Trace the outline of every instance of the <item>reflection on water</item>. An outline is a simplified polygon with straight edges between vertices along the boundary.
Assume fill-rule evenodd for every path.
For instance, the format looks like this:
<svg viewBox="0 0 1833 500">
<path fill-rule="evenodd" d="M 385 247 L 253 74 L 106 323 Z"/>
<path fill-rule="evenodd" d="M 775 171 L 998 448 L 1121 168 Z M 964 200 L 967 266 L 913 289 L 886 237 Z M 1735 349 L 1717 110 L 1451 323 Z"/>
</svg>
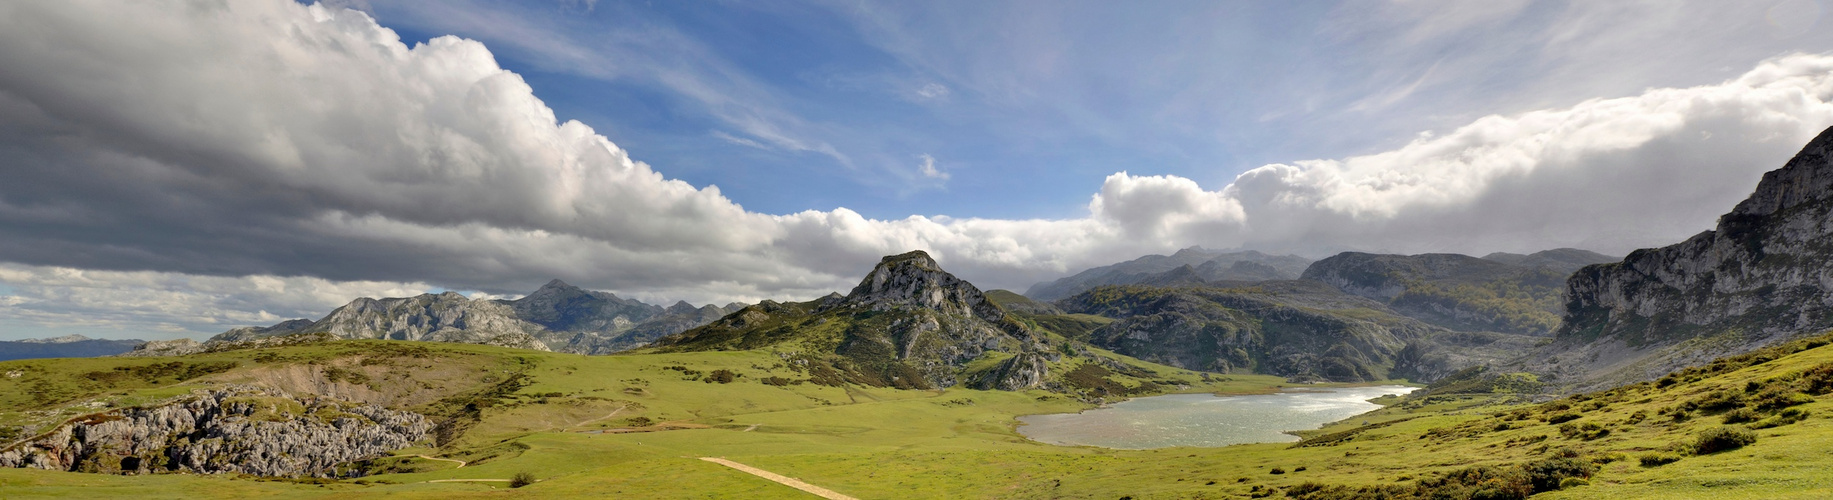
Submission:
<svg viewBox="0 0 1833 500">
<path fill-rule="evenodd" d="M 1212 447 L 1246 443 L 1291 442 L 1299 439 L 1282 431 L 1311 429 L 1379 408 L 1366 400 L 1389 394 L 1406 394 L 1415 388 L 1402 386 L 1374 386 L 1370 387 L 1329 388 L 1265 395 L 1219 397 L 1207 394 L 1184 394 L 1138 398 L 1076 414 L 1051 414 L 1020 417 L 1019 433 L 1039 442 L 1064 445 L 1089 445 L 1112 448 L 1139 449 L 1181 446 Z"/>
</svg>

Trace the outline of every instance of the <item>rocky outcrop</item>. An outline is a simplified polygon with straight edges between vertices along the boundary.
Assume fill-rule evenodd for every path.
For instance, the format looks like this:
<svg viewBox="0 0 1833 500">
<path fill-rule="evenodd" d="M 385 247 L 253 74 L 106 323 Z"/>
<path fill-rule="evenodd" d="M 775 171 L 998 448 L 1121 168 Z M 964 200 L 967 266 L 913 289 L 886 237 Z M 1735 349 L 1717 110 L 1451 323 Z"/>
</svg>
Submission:
<svg viewBox="0 0 1833 500">
<path fill-rule="evenodd" d="M 1619 263 L 1587 266 L 1570 277 L 1565 286 L 1566 313 L 1555 343 L 1527 364 L 1534 369 L 1556 374 L 1576 388 L 1650 379 L 1687 364 L 1749 350 L 1803 334 L 1833 328 L 1833 130 L 1824 131 L 1780 169 L 1766 173 L 1752 195 L 1718 220 L 1716 228 L 1671 246 L 1634 251 Z"/>
<path fill-rule="evenodd" d="M 1131 261 L 1093 268 L 1054 281 L 1039 283 L 1029 288 L 1023 295 L 1042 301 L 1053 301 L 1069 297 L 1099 286 L 1139 284 L 1148 280 L 1164 280 L 1159 275 L 1183 266 L 1191 266 L 1191 276 L 1204 282 L 1286 280 L 1297 278 L 1312 261 L 1293 255 L 1276 256 L 1252 251 L 1226 253 L 1192 247 L 1178 251 L 1172 255 L 1148 255 Z"/>
<path fill-rule="evenodd" d="M 422 440 L 433 427 L 423 416 L 414 413 L 316 398 L 300 399 L 252 387 L 233 387 L 201 393 L 156 406 L 119 409 L 80 417 L 44 433 L 0 450 L 0 467 L 20 467 L 81 472 L 142 474 L 155 472 L 238 473 L 266 476 L 335 476 L 340 465 L 375 458 Z"/>
<path fill-rule="evenodd" d="M 1020 353 L 1001 362 L 983 375 L 971 385 L 977 389 L 1010 390 L 1024 390 L 1042 386 L 1047 382 L 1049 355 L 1033 351 Z"/>
</svg>

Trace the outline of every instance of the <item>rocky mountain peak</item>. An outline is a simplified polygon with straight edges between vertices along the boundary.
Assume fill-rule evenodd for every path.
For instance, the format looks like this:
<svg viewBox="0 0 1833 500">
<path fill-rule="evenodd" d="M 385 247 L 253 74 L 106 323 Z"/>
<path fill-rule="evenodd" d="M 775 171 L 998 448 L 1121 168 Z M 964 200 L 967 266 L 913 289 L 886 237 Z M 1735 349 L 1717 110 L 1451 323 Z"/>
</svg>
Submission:
<svg viewBox="0 0 1833 500">
<path fill-rule="evenodd" d="M 972 284 L 945 271 L 925 252 L 920 250 L 886 257 L 846 296 L 845 305 L 885 309 L 899 307 L 920 307 L 955 316 L 974 316 L 992 322 L 1002 321 L 1005 315 L 997 306 L 987 301 L 982 292 Z"/>
<path fill-rule="evenodd" d="M 686 314 L 698 311 L 700 309 L 683 300 L 677 302 L 665 309 L 665 313 L 670 314 Z"/>
<path fill-rule="evenodd" d="M 1725 219 L 1740 216 L 1758 216 L 1774 214 L 1807 203 L 1825 199 L 1833 195 L 1833 126 L 1821 133 L 1781 168 L 1766 173 L 1753 194 L 1734 208 L 1732 212 L 1721 219 L 1721 224 L 1725 224 Z"/>
</svg>

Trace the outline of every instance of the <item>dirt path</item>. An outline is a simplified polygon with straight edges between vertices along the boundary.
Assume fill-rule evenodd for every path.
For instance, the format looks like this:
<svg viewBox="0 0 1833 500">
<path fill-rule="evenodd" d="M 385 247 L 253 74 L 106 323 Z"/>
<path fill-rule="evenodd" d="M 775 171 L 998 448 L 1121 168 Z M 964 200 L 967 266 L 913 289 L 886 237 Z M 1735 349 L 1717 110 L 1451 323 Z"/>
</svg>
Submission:
<svg viewBox="0 0 1833 500">
<path fill-rule="evenodd" d="M 567 426 L 569 428 L 579 427 L 588 423 L 609 419 L 628 407 L 624 406 L 618 408 L 607 414 L 601 417 L 586 420 Z"/>
<path fill-rule="evenodd" d="M 510 482 L 513 480 L 507 479 L 442 479 L 440 480 L 430 480 L 425 482 L 430 483 L 443 483 L 466 482 Z"/>
<path fill-rule="evenodd" d="M 761 424 L 751 424 L 751 425 L 742 431 L 743 432 L 750 432 L 758 428 Z"/>
<path fill-rule="evenodd" d="M 461 468 L 465 466 L 467 462 L 460 460 L 434 457 L 422 454 L 421 454 L 411 456 L 429 460 L 453 462 L 458 464 L 456 468 Z"/>
<path fill-rule="evenodd" d="M 831 500 L 858 500 L 852 497 L 806 483 L 797 479 L 784 476 L 721 458 L 707 457 L 700 457 L 701 460 L 719 464 L 812 494 Z"/>
</svg>

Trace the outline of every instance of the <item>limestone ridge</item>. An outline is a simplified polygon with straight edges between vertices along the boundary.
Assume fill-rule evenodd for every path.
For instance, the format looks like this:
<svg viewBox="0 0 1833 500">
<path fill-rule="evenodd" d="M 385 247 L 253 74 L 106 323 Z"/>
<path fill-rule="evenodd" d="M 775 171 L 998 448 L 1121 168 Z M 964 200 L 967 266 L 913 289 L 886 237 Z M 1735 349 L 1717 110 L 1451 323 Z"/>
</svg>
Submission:
<svg viewBox="0 0 1833 500">
<path fill-rule="evenodd" d="M 204 473 L 243 473 L 264 476 L 336 476 L 340 465 L 375 458 L 422 440 L 434 426 L 419 414 L 320 398 L 299 399 L 248 385 L 197 393 L 162 405 L 117 409 L 74 419 L 44 434 L 0 449 L 0 467 L 107 473 L 143 473 L 177 471 Z"/>
<path fill-rule="evenodd" d="M 654 339 L 703 325 L 738 308 L 709 305 L 698 308 L 682 303 L 667 309 L 603 292 L 582 289 L 556 279 L 519 300 L 474 300 L 453 292 L 404 298 L 359 298 L 337 309 L 318 321 L 295 319 L 267 327 L 238 327 L 212 338 L 212 342 L 237 342 L 289 334 L 328 332 L 347 339 L 380 339 L 459 342 L 587 354 L 608 354 L 649 344 Z M 208 347 L 159 344 L 139 350 L 150 353 Z"/>
<path fill-rule="evenodd" d="M 1833 327 L 1833 181 L 1833 127 L 1821 133 L 1781 168 L 1767 173 L 1751 196 L 1719 219 L 1716 228 L 1667 247 L 1634 251 L 1620 263 L 1586 266 L 1565 283 L 1566 314 L 1556 342 L 1536 360 L 1540 368 L 1559 371 L 1574 379 L 1644 380 L 1678 367 Z"/>
<path fill-rule="evenodd" d="M 485 300 L 472 300 L 458 293 L 449 291 L 438 294 L 423 294 L 415 297 L 378 299 L 360 298 L 333 311 L 324 318 L 296 331 L 307 332 L 326 332 L 348 339 L 376 339 L 472 343 L 541 350 L 549 350 L 547 345 L 531 335 L 542 330 L 539 325 L 517 318 L 512 307 L 506 304 Z"/>
</svg>

